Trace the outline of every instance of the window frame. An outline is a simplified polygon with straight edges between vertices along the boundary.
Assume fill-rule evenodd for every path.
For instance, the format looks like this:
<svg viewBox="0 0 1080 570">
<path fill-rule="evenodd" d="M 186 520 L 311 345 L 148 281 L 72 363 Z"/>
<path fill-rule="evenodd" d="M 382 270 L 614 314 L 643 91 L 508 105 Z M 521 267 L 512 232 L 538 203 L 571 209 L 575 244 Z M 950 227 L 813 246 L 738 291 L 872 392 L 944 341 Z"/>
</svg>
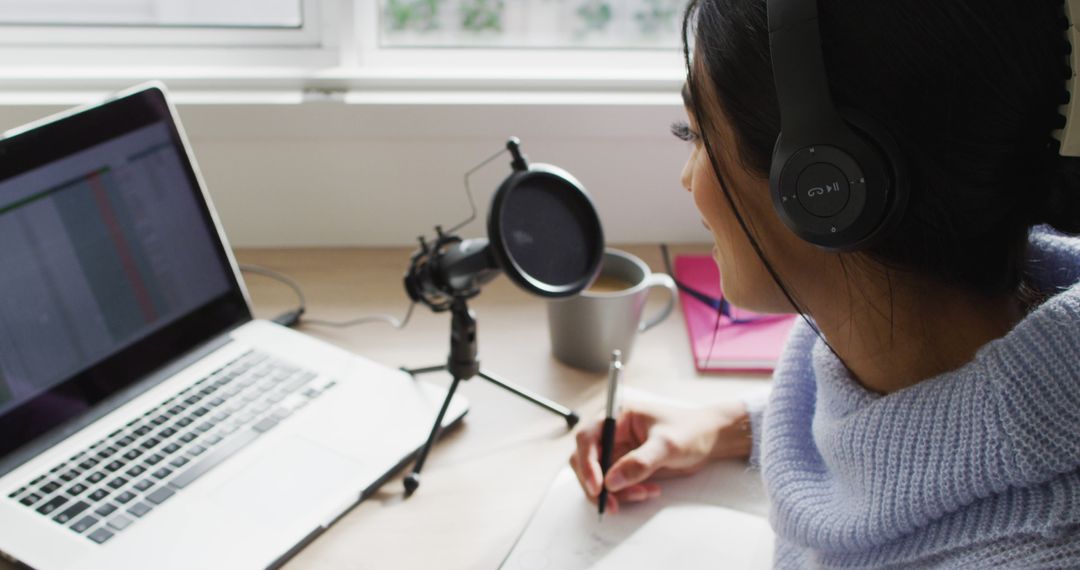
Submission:
<svg viewBox="0 0 1080 570">
<path fill-rule="evenodd" d="M 461 102 L 463 93 L 480 93 L 485 101 L 493 93 L 533 95 L 579 93 L 648 94 L 671 93 L 685 78 L 681 50 L 580 48 L 447 48 L 380 47 L 379 0 L 303 0 L 303 26 L 299 29 L 221 28 L 175 28 L 87 26 L 73 34 L 69 27 L 21 27 L 20 34 L 0 33 L 0 74 L 0 82 L 9 100 L 24 100 L 17 93 L 111 92 L 151 78 L 164 81 L 174 92 L 197 91 L 202 101 L 210 101 L 215 91 L 237 103 L 236 92 L 246 92 L 254 101 L 275 90 L 301 94 L 283 99 L 301 102 L 335 100 L 358 102 L 394 92 L 420 93 L 426 102 L 437 101 L 440 93 L 451 93 L 450 102 Z M 21 26 L 0 26 L 10 32 Z"/>
<path fill-rule="evenodd" d="M 301 24 L 297 27 L 219 25 L 89 24 L 63 24 L 47 25 L 8 23 L 0 23 L 0 46 L 45 47 L 80 47 L 84 48 L 133 47 L 231 47 L 235 46 L 256 47 L 313 47 L 323 45 L 325 33 L 333 31 L 324 17 L 325 10 L 333 8 L 339 2 L 320 0 L 301 0 Z"/>
</svg>

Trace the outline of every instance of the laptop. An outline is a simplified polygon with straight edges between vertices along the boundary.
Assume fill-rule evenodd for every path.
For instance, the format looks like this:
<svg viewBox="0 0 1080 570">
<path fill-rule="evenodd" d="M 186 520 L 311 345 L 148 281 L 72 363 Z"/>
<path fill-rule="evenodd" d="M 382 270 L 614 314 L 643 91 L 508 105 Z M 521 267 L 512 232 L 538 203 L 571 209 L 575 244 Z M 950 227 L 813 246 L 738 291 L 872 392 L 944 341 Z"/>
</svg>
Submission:
<svg viewBox="0 0 1080 570">
<path fill-rule="evenodd" d="M 115 96 L 106 102 L 65 113 L 5 134 L 0 141 L 0 530 L 0 552 L 8 558 L 39 569 L 114 568 L 258 568 L 278 566 L 407 463 L 424 442 L 446 391 L 323 342 L 252 316 L 248 295 L 172 105 L 160 84 L 149 84 Z M 445 424 L 458 422 L 468 409 L 465 400 L 454 397 Z"/>
</svg>

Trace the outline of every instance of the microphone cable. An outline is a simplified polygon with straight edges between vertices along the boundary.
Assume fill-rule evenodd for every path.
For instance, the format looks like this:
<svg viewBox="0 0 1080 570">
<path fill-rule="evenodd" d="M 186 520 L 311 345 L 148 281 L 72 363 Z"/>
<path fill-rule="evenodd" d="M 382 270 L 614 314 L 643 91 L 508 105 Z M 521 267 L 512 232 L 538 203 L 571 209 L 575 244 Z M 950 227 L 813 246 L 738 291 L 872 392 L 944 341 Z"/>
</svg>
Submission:
<svg viewBox="0 0 1080 570">
<path fill-rule="evenodd" d="M 300 323 L 333 328 L 347 328 L 360 325 L 379 322 L 385 323 L 399 330 L 404 328 L 411 319 L 416 303 L 410 303 L 405 315 L 401 319 L 388 315 L 372 315 L 360 317 L 344 321 L 335 321 L 313 318 L 302 318 L 306 311 L 306 297 L 300 285 L 293 279 L 284 274 L 269 268 L 253 264 L 240 264 L 239 269 L 243 272 L 259 275 L 283 283 L 293 290 L 298 300 L 298 307 L 284 312 L 271 319 L 275 323 L 292 328 L 298 327 Z"/>
</svg>

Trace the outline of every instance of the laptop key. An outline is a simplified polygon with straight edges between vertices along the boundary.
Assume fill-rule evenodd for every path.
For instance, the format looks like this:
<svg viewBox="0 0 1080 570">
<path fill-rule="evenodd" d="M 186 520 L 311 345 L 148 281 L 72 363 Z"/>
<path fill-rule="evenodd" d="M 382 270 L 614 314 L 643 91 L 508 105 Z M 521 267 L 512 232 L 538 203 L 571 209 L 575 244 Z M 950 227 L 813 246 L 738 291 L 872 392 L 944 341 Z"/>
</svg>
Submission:
<svg viewBox="0 0 1080 570">
<path fill-rule="evenodd" d="M 198 456 L 205 452 L 206 448 L 200 445 L 195 445 L 188 450 L 189 454 L 193 456 Z"/>
<path fill-rule="evenodd" d="M 149 465 L 153 466 L 161 462 L 165 457 L 155 453 L 144 460 Z"/>
<path fill-rule="evenodd" d="M 163 479 L 167 477 L 172 474 L 172 470 L 165 468 L 161 468 L 154 472 L 153 476 L 158 479 Z"/>
<path fill-rule="evenodd" d="M 87 497 L 91 500 L 95 502 L 99 502 L 105 498 L 109 495 L 109 491 L 105 489 L 97 489 Z"/>
<path fill-rule="evenodd" d="M 108 483 L 108 486 L 114 489 L 118 489 L 124 486 L 128 481 L 122 477 L 117 477 Z"/>
<path fill-rule="evenodd" d="M 173 436 L 176 432 L 175 428 L 169 427 L 160 431 L 159 437 L 163 438 L 167 438 Z"/>
<path fill-rule="evenodd" d="M 89 470 L 95 466 L 100 462 L 96 459 L 92 458 L 88 458 L 80 463 L 79 467 L 84 470 Z"/>
<path fill-rule="evenodd" d="M 176 493 L 168 487 L 159 487 L 159 488 L 150 493 L 145 498 L 156 505 L 159 505 L 173 496 Z"/>
<path fill-rule="evenodd" d="M 252 429 L 260 433 L 265 432 L 271 429 L 276 426 L 279 422 L 278 418 L 271 416 L 269 416 L 264 418 L 252 426 Z"/>
<path fill-rule="evenodd" d="M 138 502 L 127 510 L 127 512 L 140 518 L 152 510 L 152 507 L 142 502 Z"/>
<path fill-rule="evenodd" d="M 131 449 L 122 456 L 128 460 L 135 460 L 144 453 L 138 449 Z"/>
<path fill-rule="evenodd" d="M 165 454 L 170 454 L 174 453 L 180 449 L 179 445 L 175 443 L 171 443 L 162 448 Z"/>
<path fill-rule="evenodd" d="M 152 487 L 153 487 L 154 483 L 149 479 L 145 479 L 140 481 L 133 486 L 140 492 L 144 492 Z"/>
<path fill-rule="evenodd" d="M 127 504 L 137 496 L 129 491 L 125 491 L 117 496 L 115 500 L 122 504 Z"/>
<path fill-rule="evenodd" d="M 161 440 L 152 437 L 148 439 L 141 443 L 141 446 L 146 449 L 151 449 L 161 443 Z"/>
<path fill-rule="evenodd" d="M 96 524 L 99 520 L 91 516 L 86 516 L 74 524 L 70 527 L 73 531 L 80 534 L 84 532 Z"/>
<path fill-rule="evenodd" d="M 179 456 L 169 462 L 171 466 L 178 468 L 183 466 L 189 462 L 189 460 L 183 456 Z"/>
<path fill-rule="evenodd" d="M 31 506 L 37 502 L 41 499 L 40 495 L 34 493 L 30 493 L 18 501 L 25 506 Z"/>
<path fill-rule="evenodd" d="M 99 471 L 92 474 L 87 477 L 87 481 L 92 484 L 95 484 L 101 481 L 105 478 L 105 474 Z"/>
<path fill-rule="evenodd" d="M 117 506 L 110 504 L 104 504 L 93 511 L 101 517 L 105 517 L 111 514 L 117 510 Z"/>
<path fill-rule="evenodd" d="M 43 486 L 39 489 L 46 494 L 50 494 L 54 492 L 60 488 L 60 484 L 55 482 L 50 482 Z"/>
<path fill-rule="evenodd" d="M 77 496 L 81 494 L 88 489 L 86 486 L 80 483 L 76 483 L 78 484 L 73 485 L 67 489 L 66 493 L 72 496 Z"/>
<path fill-rule="evenodd" d="M 96 543 L 101 544 L 107 541 L 115 535 L 107 529 L 103 527 L 101 527 L 89 535 L 88 534 L 88 538 Z"/>
<path fill-rule="evenodd" d="M 108 521 L 107 525 L 111 528 L 117 531 L 121 531 L 128 527 L 134 520 L 122 514 L 121 514 L 114 517 Z"/>
<path fill-rule="evenodd" d="M 125 436 L 116 441 L 117 445 L 122 448 L 128 446 L 136 440 L 130 436 Z"/>
<path fill-rule="evenodd" d="M 195 440 L 198 436 L 195 434 L 190 432 L 186 433 L 179 438 L 182 442 L 186 443 L 190 443 L 190 442 Z"/>
<path fill-rule="evenodd" d="M 234 454 L 257 438 L 260 433 L 253 430 L 244 430 L 233 436 L 221 446 L 216 448 L 175 477 L 170 483 L 174 488 L 181 489 L 187 486 L 221 462 Z"/>
<path fill-rule="evenodd" d="M 123 461 L 115 460 L 105 467 L 110 472 L 115 472 L 119 470 L 125 466 L 125 464 Z"/>
<path fill-rule="evenodd" d="M 82 472 L 78 470 L 71 470 L 59 476 L 61 480 L 65 482 L 69 482 L 77 478 Z"/>
<path fill-rule="evenodd" d="M 54 517 L 53 520 L 61 524 L 65 524 L 71 521 L 76 516 L 80 514 L 90 506 L 89 503 L 82 501 L 78 501 Z"/>
<path fill-rule="evenodd" d="M 13 499 L 17 497 L 21 494 L 26 491 L 27 487 L 22 487 L 8 494 L 8 497 Z"/>
<path fill-rule="evenodd" d="M 55 511 L 58 508 L 68 502 L 67 498 L 61 495 L 58 495 L 44 504 L 38 507 L 37 512 L 43 515 L 48 515 Z"/>
<path fill-rule="evenodd" d="M 144 467 L 140 465 L 136 465 L 131 468 L 124 473 L 131 477 L 136 477 L 140 475 L 147 470 Z"/>
</svg>

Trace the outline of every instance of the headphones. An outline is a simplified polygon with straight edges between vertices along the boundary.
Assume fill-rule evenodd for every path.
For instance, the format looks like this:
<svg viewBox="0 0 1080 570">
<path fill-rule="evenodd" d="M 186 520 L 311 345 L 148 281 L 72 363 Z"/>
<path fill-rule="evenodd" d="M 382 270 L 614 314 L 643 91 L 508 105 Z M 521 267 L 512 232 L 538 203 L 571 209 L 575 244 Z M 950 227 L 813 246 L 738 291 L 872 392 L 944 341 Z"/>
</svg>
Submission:
<svg viewBox="0 0 1080 570">
<path fill-rule="evenodd" d="M 827 250 L 854 251 L 869 248 L 894 228 L 904 212 L 909 194 L 903 157 L 889 133 L 871 118 L 852 109 L 838 109 L 832 99 L 827 79 L 819 24 L 817 0 L 767 0 L 767 7 L 772 66 L 781 116 L 781 133 L 775 144 L 770 175 L 771 196 L 775 210 L 786 225 L 802 239 Z"/>
</svg>

